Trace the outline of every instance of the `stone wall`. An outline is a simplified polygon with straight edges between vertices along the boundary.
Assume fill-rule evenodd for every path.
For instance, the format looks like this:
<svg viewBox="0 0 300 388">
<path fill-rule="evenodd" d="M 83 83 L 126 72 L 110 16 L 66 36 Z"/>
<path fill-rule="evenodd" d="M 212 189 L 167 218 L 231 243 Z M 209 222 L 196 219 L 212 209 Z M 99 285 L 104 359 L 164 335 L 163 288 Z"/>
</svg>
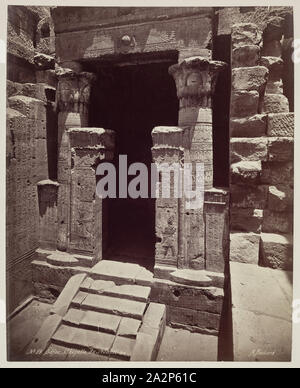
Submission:
<svg viewBox="0 0 300 388">
<path fill-rule="evenodd" d="M 261 27 L 254 23 L 235 23 L 232 28 L 232 91 L 231 95 L 230 144 L 231 235 L 230 256 L 231 260 L 290 270 L 292 266 L 293 190 L 293 140 L 294 114 L 289 111 L 289 101 L 283 93 L 282 73 L 283 67 L 281 40 L 284 33 L 284 17 L 270 15 Z"/>
<path fill-rule="evenodd" d="M 35 7 L 9 6 L 8 11 L 8 69 L 7 92 L 7 142 L 6 146 L 7 168 L 6 188 L 7 192 L 7 212 L 6 216 L 7 238 L 7 265 L 8 297 L 8 311 L 12 310 L 27 296 L 31 294 L 31 269 L 30 264 L 35 250 L 41 241 L 48 235 L 50 223 L 55 217 L 55 207 L 52 203 L 52 213 L 48 208 L 37 189 L 38 182 L 50 179 L 55 179 L 56 169 L 55 162 L 57 130 L 55 107 L 55 95 L 54 58 L 40 51 L 49 51 L 49 45 L 45 43 L 42 48 L 42 38 L 38 38 L 37 30 L 41 20 L 49 18 L 50 12 L 46 7 Z M 38 206 L 43 201 L 43 206 Z M 50 71 L 52 76 L 48 77 Z"/>
</svg>

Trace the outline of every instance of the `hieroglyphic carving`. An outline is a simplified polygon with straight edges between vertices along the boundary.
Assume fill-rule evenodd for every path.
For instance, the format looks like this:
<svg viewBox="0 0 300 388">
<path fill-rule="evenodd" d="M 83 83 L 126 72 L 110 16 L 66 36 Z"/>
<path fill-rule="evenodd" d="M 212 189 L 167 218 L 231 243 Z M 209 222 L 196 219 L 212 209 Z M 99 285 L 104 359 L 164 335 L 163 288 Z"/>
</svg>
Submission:
<svg viewBox="0 0 300 388">
<path fill-rule="evenodd" d="M 114 131 L 97 128 L 71 128 L 67 132 L 72 150 L 71 196 L 70 238 L 69 249 L 73 251 L 79 251 L 92 254 L 96 260 L 102 259 L 103 229 L 106 225 L 103 226 L 102 213 L 102 204 L 103 200 L 96 195 L 96 180 L 95 169 L 100 162 L 111 160 L 113 156 L 115 140 L 115 135 Z"/>
<path fill-rule="evenodd" d="M 177 266 L 182 246 L 179 240 L 180 220 L 179 210 L 180 204 L 180 199 L 173 196 L 174 190 L 174 180 L 171 180 L 171 198 L 162 198 L 160 197 L 156 199 L 156 234 L 157 240 L 155 250 L 155 265 L 163 264 L 161 265 Z M 153 145 L 152 152 L 153 161 L 157 164 L 166 163 L 170 165 L 177 163 L 182 167 L 184 150 L 183 147 L 183 129 L 176 127 L 155 127 L 152 132 Z"/>
<path fill-rule="evenodd" d="M 179 120 L 179 125 L 183 130 L 184 143 L 185 147 L 184 158 L 185 163 L 202 163 L 204 167 L 204 185 L 203 190 L 213 188 L 213 149 L 212 126 L 212 97 L 214 93 L 219 72 L 226 64 L 219 61 L 211 61 L 204 57 L 192 57 L 184 60 L 179 64 L 173 65 L 169 68 L 169 72 L 174 78 L 177 89 L 177 95 L 180 101 Z M 180 231 L 181 235 L 180 240 L 185 241 L 184 258 L 182 261 L 184 266 L 200 269 L 204 269 L 205 265 L 205 223 L 203 207 L 191 211 L 187 209 L 187 200 L 185 200 L 185 206 L 181 207 L 181 225 L 183 225 Z M 194 167 L 192 180 L 196 182 L 196 170 Z M 198 195 L 204 195 L 204 193 Z"/>
</svg>

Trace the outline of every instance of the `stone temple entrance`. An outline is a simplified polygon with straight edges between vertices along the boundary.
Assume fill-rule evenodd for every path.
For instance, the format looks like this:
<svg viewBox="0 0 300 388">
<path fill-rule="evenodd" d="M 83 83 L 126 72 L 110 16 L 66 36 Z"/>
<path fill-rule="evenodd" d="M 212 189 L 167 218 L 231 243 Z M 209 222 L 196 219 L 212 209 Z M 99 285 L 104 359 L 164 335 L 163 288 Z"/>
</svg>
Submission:
<svg viewBox="0 0 300 388">
<path fill-rule="evenodd" d="M 114 162 L 117 172 L 117 194 L 119 190 L 118 186 L 119 178 L 119 155 L 126 155 L 128 167 L 131 163 L 142 162 L 147 166 L 149 172 L 152 161 L 152 141 L 151 132 L 155 126 L 176 126 L 178 122 L 178 101 L 174 79 L 168 74 L 168 69 L 174 62 L 165 59 L 162 63 L 149 62 L 145 64 L 115 65 L 102 66 L 99 72 L 91 94 L 90 126 L 113 129 L 116 134 L 116 144 Z M 108 199 L 106 204 L 107 218 L 103 220 L 103 232 L 107 232 L 107 243 L 103 258 L 137 263 L 153 271 L 155 252 L 155 199 L 151 199 L 150 184 L 150 175 L 149 177 L 149 198 L 124 198 Z M 135 177 L 128 177 L 128 183 Z"/>
</svg>

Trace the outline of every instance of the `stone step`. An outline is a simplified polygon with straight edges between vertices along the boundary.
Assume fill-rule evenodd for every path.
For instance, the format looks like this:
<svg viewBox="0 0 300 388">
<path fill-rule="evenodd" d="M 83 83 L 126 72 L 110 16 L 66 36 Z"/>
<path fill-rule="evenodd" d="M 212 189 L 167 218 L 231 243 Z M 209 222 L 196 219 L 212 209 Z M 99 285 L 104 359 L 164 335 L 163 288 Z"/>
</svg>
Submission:
<svg viewBox="0 0 300 388">
<path fill-rule="evenodd" d="M 135 300 L 136 301 L 147 302 L 151 291 L 151 287 L 142 286 L 134 284 L 132 285 L 125 284 L 121 285 L 117 285 L 113 282 L 108 280 L 94 280 L 91 278 L 86 278 L 84 282 L 81 284 L 80 289 L 81 290 L 88 293 L 99 294 L 116 297 L 123 299 Z"/>
<path fill-rule="evenodd" d="M 53 336 L 52 335 L 51 343 L 69 348 L 81 349 L 99 354 L 113 357 L 122 360 L 130 360 L 135 343 L 135 339 L 133 339 L 112 334 L 82 328 L 74 327 L 62 324 Z M 80 359 L 79 355 L 78 359 Z"/>
<path fill-rule="evenodd" d="M 80 308 L 84 310 L 89 310 L 112 314 L 133 318 L 138 319 L 142 319 L 145 310 L 147 305 L 146 303 L 137 301 L 119 298 L 104 295 L 100 295 L 85 293 L 80 290 L 73 300 L 71 306 Z"/>
<path fill-rule="evenodd" d="M 102 260 L 94 266 L 91 270 L 90 276 L 94 279 L 98 279 L 112 281 L 117 285 L 128 284 L 135 284 L 143 286 L 151 286 L 153 282 L 153 273 L 150 271 L 136 264 L 119 262 L 110 260 Z"/>
<path fill-rule="evenodd" d="M 58 329 L 52 337 L 51 342 L 55 344 L 70 347 L 89 350 L 93 350 L 101 354 L 105 355 L 109 355 L 110 350 L 113 344 L 115 339 L 115 335 L 86 329 L 73 327 L 62 324 Z"/>
<path fill-rule="evenodd" d="M 103 313 L 92 311 L 88 311 L 71 308 L 64 317 L 63 320 L 64 324 L 102 332 L 116 335 L 122 317 L 115 315 Z"/>
</svg>

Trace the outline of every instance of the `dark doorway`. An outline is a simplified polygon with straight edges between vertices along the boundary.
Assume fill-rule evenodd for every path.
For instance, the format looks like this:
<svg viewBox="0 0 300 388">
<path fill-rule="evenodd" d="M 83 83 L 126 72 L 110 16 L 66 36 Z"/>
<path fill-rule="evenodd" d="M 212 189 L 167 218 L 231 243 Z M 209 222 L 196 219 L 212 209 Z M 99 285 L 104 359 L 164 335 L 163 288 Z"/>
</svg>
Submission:
<svg viewBox="0 0 300 388">
<path fill-rule="evenodd" d="M 127 155 L 128 167 L 131 163 L 142 162 L 147 166 L 149 172 L 152 161 L 151 149 L 152 145 L 151 131 L 156 126 L 176 126 L 178 122 L 178 102 L 174 80 L 168 73 L 168 67 L 175 62 L 164 62 L 139 65 L 130 65 L 122 66 L 118 65 L 102 67 L 98 74 L 98 82 L 93 88 L 91 101 L 92 101 L 90 121 L 90 126 L 102 127 L 116 131 L 116 149 L 114 161 L 117 171 L 117 197 L 118 195 L 118 167 L 119 155 Z M 107 227 L 108 243 L 105 258 L 115 260 L 137 263 L 151 270 L 154 266 L 155 246 L 155 200 L 150 198 L 124 199 L 108 199 L 108 221 L 103 227 Z M 128 182 L 135 177 L 128 177 Z M 150 196 L 150 183 L 149 186 L 149 198 Z"/>
</svg>

